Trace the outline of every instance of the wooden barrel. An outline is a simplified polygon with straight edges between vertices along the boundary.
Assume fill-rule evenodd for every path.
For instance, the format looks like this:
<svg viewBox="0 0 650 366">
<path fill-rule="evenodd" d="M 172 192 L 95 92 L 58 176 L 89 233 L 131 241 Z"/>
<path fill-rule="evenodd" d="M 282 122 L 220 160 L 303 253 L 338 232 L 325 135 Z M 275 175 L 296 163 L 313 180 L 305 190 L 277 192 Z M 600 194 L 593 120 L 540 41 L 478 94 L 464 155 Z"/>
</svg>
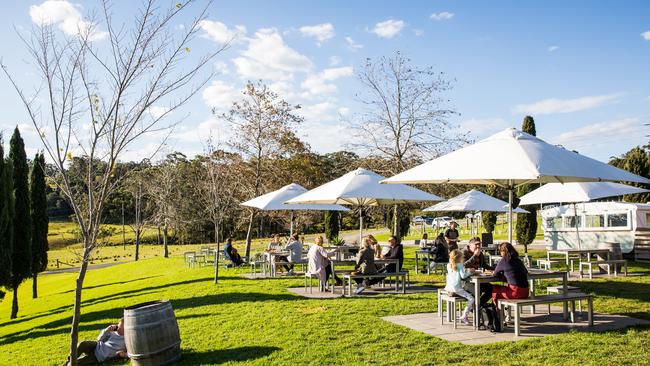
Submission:
<svg viewBox="0 0 650 366">
<path fill-rule="evenodd" d="M 128 355 L 133 365 L 141 366 L 168 365 L 180 359 L 181 355 L 180 348 L 180 337 L 178 325 L 170 301 L 163 300 L 144 303 L 129 307 L 124 309 L 124 319 L 125 339 Z"/>
</svg>

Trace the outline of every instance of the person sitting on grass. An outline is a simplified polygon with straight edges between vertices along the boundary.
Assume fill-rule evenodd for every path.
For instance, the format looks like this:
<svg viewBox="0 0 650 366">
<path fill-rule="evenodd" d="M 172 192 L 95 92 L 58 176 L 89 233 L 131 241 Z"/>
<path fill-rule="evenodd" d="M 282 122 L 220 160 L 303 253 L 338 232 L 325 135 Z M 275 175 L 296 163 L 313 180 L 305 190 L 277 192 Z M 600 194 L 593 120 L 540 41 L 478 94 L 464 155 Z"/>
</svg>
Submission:
<svg viewBox="0 0 650 366">
<path fill-rule="evenodd" d="M 224 247 L 224 253 L 227 259 L 231 260 L 232 263 L 237 267 L 242 265 L 243 261 L 241 257 L 233 246 L 232 243 L 232 238 L 228 237 L 226 244 Z"/>
<path fill-rule="evenodd" d="M 445 239 L 443 233 L 440 233 L 436 238 L 433 243 L 433 247 L 429 249 L 430 255 L 434 257 L 430 261 L 429 266 L 429 270 L 434 270 L 437 263 L 449 263 L 449 252 L 447 248 Z M 420 273 L 427 273 L 427 268 L 423 268 Z"/>
<path fill-rule="evenodd" d="M 463 281 L 471 276 L 472 271 L 465 269 L 463 262 L 463 254 L 458 249 L 452 250 L 449 255 L 449 262 L 447 266 L 446 284 L 445 289 L 448 293 L 458 295 L 468 300 L 462 316 L 460 319 L 461 323 L 465 324 L 469 324 L 469 313 L 474 304 L 474 296 L 464 289 L 462 285 Z"/>
<path fill-rule="evenodd" d="M 101 331 L 96 341 L 92 341 L 88 340 L 80 342 L 77 347 L 77 365 L 81 366 L 90 365 L 97 365 L 105 361 L 117 358 L 128 358 L 124 336 L 124 329 L 123 318 L 116 324 L 110 325 Z M 70 364 L 69 359 L 62 365 L 66 366 Z"/>
<path fill-rule="evenodd" d="M 326 284 L 330 277 L 333 273 L 331 263 L 328 258 L 333 256 L 337 253 L 334 251 L 328 252 L 322 247 L 323 243 L 323 236 L 318 236 L 315 240 L 315 244 L 311 246 L 307 254 L 308 262 L 308 273 L 316 275 L 322 284 Z M 341 286 L 344 282 L 338 276 L 334 276 L 337 286 Z"/>
<path fill-rule="evenodd" d="M 365 275 L 376 274 L 377 270 L 374 259 L 375 259 L 375 253 L 373 248 L 374 240 L 367 236 L 363 240 L 361 250 L 359 251 L 354 271 L 351 273 L 354 275 Z M 357 285 L 355 292 L 358 295 L 364 291 L 368 283 L 367 278 L 354 278 Z"/>
<path fill-rule="evenodd" d="M 502 257 L 499 261 L 494 271 L 493 275 L 506 280 L 508 286 L 494 285 L 492 291 L 492 298 L 495 305 L 497 305 L 497 299 L 523 299 L 528 298 L 529 292 L 528 271 L 523 263 L 520 259 L 517 251 L 510 243 L 506 242 L 499 243 L 499 252 Z"/>
</svg>

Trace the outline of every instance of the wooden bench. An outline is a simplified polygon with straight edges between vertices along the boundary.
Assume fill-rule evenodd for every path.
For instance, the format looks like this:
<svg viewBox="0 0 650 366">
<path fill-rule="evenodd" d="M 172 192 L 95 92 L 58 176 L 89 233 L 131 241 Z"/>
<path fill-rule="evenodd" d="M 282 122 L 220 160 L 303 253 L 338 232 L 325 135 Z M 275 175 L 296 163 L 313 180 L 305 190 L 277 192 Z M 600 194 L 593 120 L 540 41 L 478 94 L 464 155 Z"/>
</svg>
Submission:
<svg viewBox="0 0 650 366">
<path fill-rule="evenodd" d="M 561 294 L 564 292 L 563 287 L 564 286 L 550 286 L 546 288 L 548 294 Z M 581 292 L 580 288 L 576 286 L 571 286 L 569 285 L 566 287 L 567 293 L 572 293 Z M 582 301 L 578 299 L 578 310 L 582 315 Z M 551 311 L 551 305 L 549 302 L 548 307 L 548 312 L 550 315 Z"/>
<path fill-rule="evenodd" d="M 579 274 L 581 279 L 583 276 L 583 267 L 588 267 L 589 280 L 593 278 L 593 265 L 599 266 L 601 265 L 606 266 L 607 270 L 607 276 L 611 275 L 611 266 L 614 265 L 614 276 L 616 277 L 618 273 L 618 265 L 623 265 L 624 269 L 624 276 L 627 276 L 627 260 L 601 260 L 603 261 L 580 262 Z"/>
<path fill-rule="evenodd" d="M 564 319 L 567 320 L 567 304 L 571 304 L 571 322 L 575 322 L 575 302 L 581 300 L 587 300 L 588 304 L 588 321 L 589 327 L 593 327 L 593 299 L 591 295 L 580 293 L 569 293 L 565 294 L 538 296 L 533 298 L 523 299 L 499 299 L 498 301 L 500 312 L 500 319 L 504 319 L 504 307 L 508 306 L 515 309 L 515 335 L 520 336 L 520 325 L 521 309 L 525 306 L 530 306 L 554 303 L 558 303 L 560 302 L 564 304 L 563 313 Z"/>
<path fill-rule="evenodd" d="M 537 261 L 536 259 L 537 267 L 541 269 L 551 270 L 551 266 L 554 264 L 558 264 L 562 261 L 553 259 L 554 260 L 542 259 L 538 259 Z"/>
<path fill-rule="evenodd" d="M 441 325 L 444 325 L 444 317 L 443 304 L 446 304 L 448 321 L 453 321 L 454 329 L 457 329 L 458 314 L 462 308 L 462 304 L 468 301 L 464 297 L 454 294 L 448 292 L 443 289 L 438 289 L 438 315 L 441 320 Z"/>
<path fill-rule="evenodd" d="M 395 292 L 399 292 L 400 283 L 401 281 L 402 293 L 405 293 L 407 272 L 403 271 L 399 272 L 386 273 L 366 274 L 360 274 L 356 275 L 350 274 L 345 274 L 343 277 L 343 296 L 353 296 L 352 283 L 354 279 L 375 278 L 389 279 L 393 277 L 396 279 L 395 284 Z M 347 294 L 346 293 L 346 288 L 348 289 Z"/>
</svg>

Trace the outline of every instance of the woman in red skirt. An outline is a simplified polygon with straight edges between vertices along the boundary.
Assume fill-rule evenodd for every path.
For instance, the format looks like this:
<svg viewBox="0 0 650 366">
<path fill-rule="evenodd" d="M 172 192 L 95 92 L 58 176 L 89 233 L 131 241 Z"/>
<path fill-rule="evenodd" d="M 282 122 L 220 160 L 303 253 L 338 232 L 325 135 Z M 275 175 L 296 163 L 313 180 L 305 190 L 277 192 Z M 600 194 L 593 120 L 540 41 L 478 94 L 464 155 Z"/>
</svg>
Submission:
<svg viewBox="0 0 650 366">
<path fill-rule="evenodd" d="M 519 258 L 518 253 L 511 243 L 505 242 L 499 243 L 499 251 L 502 257 L 498 263 L 494 271 L 495 276 L 506 279 L 507 286 L 493 285 L 492 298 L 495 305 L 497 305 L 497 299 L 524 299 L 529 297 L 528 271 L 523 263 Z"/>
</svg>

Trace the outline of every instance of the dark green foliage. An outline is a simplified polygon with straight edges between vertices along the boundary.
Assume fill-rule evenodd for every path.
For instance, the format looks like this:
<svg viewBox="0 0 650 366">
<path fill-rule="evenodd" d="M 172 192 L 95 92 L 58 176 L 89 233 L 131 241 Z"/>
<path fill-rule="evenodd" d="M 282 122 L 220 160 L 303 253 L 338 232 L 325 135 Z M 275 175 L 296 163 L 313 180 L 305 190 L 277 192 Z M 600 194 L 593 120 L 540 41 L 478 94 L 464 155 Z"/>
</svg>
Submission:
<svg viewBox="0 0 650 366">
<path fill-rule="evenodd" d="M 13 187 L 11 171 L 12 167 L 11 162 L 5 160 L 2 142 L 0 140 L 0 287 L 10 287 L 11 267 L 11 258 L 13 242 L 12 238 L 13 228 L 12 215 L 13 217 L 13 200 L 12 195 Z"/>
<path fill-rule="evenodd" d="M 533 117 L 529 116 L 525 116 L 522 125 L 522 131 L 531 135 L 536 136 L 536 130 L 535 123 Z"/>
<path fill-rule="evenodd" d="M 481 218 L 482 222 L 485 232 L 490 233 L 494 232 L 497 220 L 497 214 L 493 212 L 481 212 Z M 487 187 L 485 193 L 493 197 L 500 198 L 497 193 L 498 187 L 493 185 Z"/>
<path fill-rule="evenodd" d="M 10 147 L 9 158 L 13 164 L 14 206 L 15 211 L 14 220 L 11 286 L 15 288 L 24 280 L 31 276 L 31 222 L 29 196 L 28 173 L 29 170 L 25 153 L 23 140 L 20 135 L 18 128 L 16 128 L 10 142 Z"/>
<path fill-rule="evenodd" d="M 637 175 L 644 177 L 649 177 L 650 169 L 650 163 L 647 152 L 640 147 L 635 147 L 626 153 L 623 168 L 624 169 Z M 639 193 L 641 194 L 627 195 L 624 197 L 625 201 L 632 202 L 640 202 L 644 203 L 650 201 L 650 194 L 646 193 Z M 648 184 L 634 183 L 635 186 L 643 188 L 648 188 Z"/>
<path fill-rule="evenodd" d="M 48 239 L 47 240 L 48 228 L 46 186 L 45 175 L 43 169 L 45 165 L 44 154 L 37 154 L 33 163 L 30 175 L 30 197 L 32 225 L 32 273 L 35 274 L 45 270 L 47 266 Z"/>
<path fill-rule="evenodd" d="M 339 232 L 340 231 L 339 224 L 339 211 L 326 211 L 324 215 L 324 224 L 325 234 L 328 241 L 331 242 L 336 238 L 338 238 Z"/>
</svg>

